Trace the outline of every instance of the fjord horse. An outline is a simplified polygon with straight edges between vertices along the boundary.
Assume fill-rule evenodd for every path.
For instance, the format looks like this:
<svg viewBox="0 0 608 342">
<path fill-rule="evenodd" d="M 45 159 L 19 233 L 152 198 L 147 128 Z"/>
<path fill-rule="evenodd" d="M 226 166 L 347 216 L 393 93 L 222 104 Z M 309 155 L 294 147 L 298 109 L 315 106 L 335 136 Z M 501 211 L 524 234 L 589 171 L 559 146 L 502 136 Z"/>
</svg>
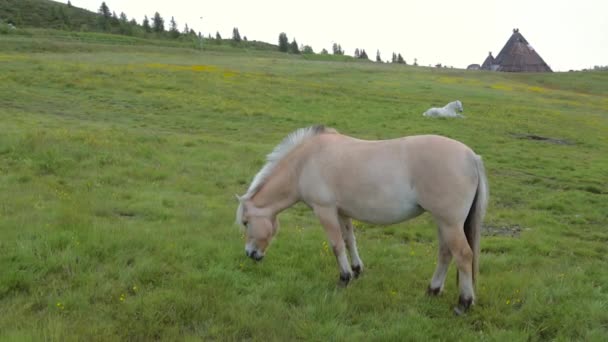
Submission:
<svg viewBox="0 0 608 342">
<path fill-rule="evenodd" d="M 340 280 L 344 285 L 363 271 L 363 264 L 359 256 L 351 218 L 374 224 L 391 224 L 411 219 L 428 210 L 438 225 L 439 249 L 437 266 L 428 289 L 429 294 L 436 295 L 442 292 L 450 261 L 454 258 L 458 271 L 459 301 L 455 310 L 457 314 L 463 313 L 475 300 L 474 288 L 478 271 L 480 232 L 488 201 L 488 185 L 481 157 L 464 144 L 442 136 L 430 135 L 411 136 L 398 139 L 367 141 L 340 134 L 336 130 L 320 126 L 298 129 L 286 137 L 267 157 L 267 162 L 254 178 L 246 193 L 238 197 L 237 222 L 246 228 L 246 255 L 256 260 L 261 260 L 279 227 L 277 215 L 301 200 L 311 208 L 326 231 L 340 270 Z M 350 264 L 345 250 L 350 253 Z"/>
</svg>

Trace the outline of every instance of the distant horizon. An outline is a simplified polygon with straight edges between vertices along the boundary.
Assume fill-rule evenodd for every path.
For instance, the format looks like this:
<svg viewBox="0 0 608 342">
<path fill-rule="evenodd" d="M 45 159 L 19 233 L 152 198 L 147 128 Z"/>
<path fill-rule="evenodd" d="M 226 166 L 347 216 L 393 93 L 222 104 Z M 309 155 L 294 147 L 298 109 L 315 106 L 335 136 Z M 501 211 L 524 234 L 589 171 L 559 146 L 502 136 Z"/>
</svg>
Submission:
<svg viewBox="0 0 608 342">
<path fill-rule="evenodd" d="M 179 0 L 170 1 L 106 0 L 107 7 L 118 14 L 123 13 L 141 24 L 145 14 L 150 18 L 158 11 L 167 24 L 174 17 L 181 32 L 185 24 L 197 32 L 214 37 L 217 31 L 224 38 L 230 38 L 234 27 L 238 28 L 241 36 L 277 45 L 279 33 L 285 32 L 290 41 L 295 38 L 299 45 L 310 45 L 317 54 L 324 48 L 331 53 L 333 43 L 340 44 L 346 55 L 353 56 L 355 49 L 365 49 L 370 60 L 374 60 L 378 49 L 384 62 L 390 60 L 393 52 L 402 55 L 408 64 L 413 64 L 415 59 L 422 66 L 441 64 L 445 66 L 464 69 L 471 64 L 482 64 L 490 51 L 496 57 L 516 27 L 554 71 L 579 70 L 608 65 L 608 21 L 603 17 L 608 10 L 608 3 L 597 0 L 582 0 L 572 3 L 566 0 L 529 2 L 521 0 L 514 0 L 505 7 L 498 1 L 466 0 L 458 3 L 438 1 L 416 1 L 406 4 L 391 0 L 379 0 L 373 4 L 339 0 L 330 2 L 310 1 L 305 4 L 286 4 L 281 0 L 239 1 L 203 4 L 195 1 Z M 103 0 L 70 0 L 73 6 L 97 12 Z M 59 0 L 65 4 L 69 0 Z"/>
</svg>

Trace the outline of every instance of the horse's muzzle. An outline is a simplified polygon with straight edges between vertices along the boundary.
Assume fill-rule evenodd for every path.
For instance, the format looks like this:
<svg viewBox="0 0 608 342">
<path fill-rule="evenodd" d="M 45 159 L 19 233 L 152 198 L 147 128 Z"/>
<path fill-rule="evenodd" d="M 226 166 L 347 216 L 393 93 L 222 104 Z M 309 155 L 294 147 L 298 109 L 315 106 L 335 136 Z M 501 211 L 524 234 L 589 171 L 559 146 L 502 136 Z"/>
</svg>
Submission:
<svg viewBox="0 0 608 342">
<path fill-rule="evenodd" d="M 260 253 L 259 253 L 255 250 L 251 251 L 246 251 L 246 255 L 256 261 L 259 261 L 263 259 L 264 255 Z"/>
</svg>

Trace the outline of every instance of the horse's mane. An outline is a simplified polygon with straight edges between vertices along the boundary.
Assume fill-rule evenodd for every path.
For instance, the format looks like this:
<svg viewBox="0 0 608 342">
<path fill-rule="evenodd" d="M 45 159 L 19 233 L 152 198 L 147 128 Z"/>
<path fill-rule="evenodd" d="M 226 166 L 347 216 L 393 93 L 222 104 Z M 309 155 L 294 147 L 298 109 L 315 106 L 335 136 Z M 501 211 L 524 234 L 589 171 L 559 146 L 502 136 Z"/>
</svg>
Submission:
<svg viewBox="0 0 608 342">
<path fill-rule="evenodd" d="M 240 223 L 243 208 L 242 207 L 243 200 L 252 198 L 262 187 L 279 162 L 287 155 L 306 140 L 314 136 L 326 133 L 338 133 L 335 129 L 323 126 L 322 124 L 299 129 L 291 133 L 266 156 L 267 162 L 255 176 L 245 195 L 239 197 L 240 202 L 241 202 L 237 210 L 237 223 Z"/>
<path fill-rule="evenodd" d="M 453 101 L 444 106 L 443 108 L 450 108 L 450 109 L 462 107 L 462 105 L 460 101 L 458 100 L 454 101 Z"/>
<path fill-rule="evenodd" d="M 260 171 L 256 174 L 245 195 L 242 196 L 242 199 L 247 199 L 252 197 L 259 191 L 278 163 L 287 155 L 306 140 L 314 136 L 325 133 L 337 133 L 337 130 L 321 125 L 317 125 L 299 129 L 291 133 L 267 155 L 266 159 L 267 161 Z"/>
</svg>

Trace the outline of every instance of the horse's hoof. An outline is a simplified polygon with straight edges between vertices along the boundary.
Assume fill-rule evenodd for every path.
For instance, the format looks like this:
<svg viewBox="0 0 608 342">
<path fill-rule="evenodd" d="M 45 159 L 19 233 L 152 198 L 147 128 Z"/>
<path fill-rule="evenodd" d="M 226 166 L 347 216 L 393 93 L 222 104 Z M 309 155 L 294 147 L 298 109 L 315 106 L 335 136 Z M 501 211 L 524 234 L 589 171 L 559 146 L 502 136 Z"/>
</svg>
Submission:
<svg viewBox="0 0 608 342">
<path fill-rule="evenodd" d="M 354 278 L 358 278 L 362 272 L 362 269 L 360 265 L 355 265 L 351 267 L 353 268 L 352 269 L 354 274 Z"/>
<path fill-rule="evenodd" d="M 455 314 L 459 316 L 465 314 L 473 303 L 473 299 L 472 297 L 468 298 L 465 298 L 461 296 L 459 298 L 459 302 L 458 304 L 454 309 Z"/>
<path fill-rule="evenodd" d="M 343 273 L 340 274 L 339 283 L 338 283 L 340 287 L 345 287 L 348 285 L 352 278 L 353 277 L 351 273 L 350 272 L 348 273 Z"/>
<path fill-rule="evenodd" d="M 440 294 L 441 290 L 441 288 L 432 288 L 429 284 L 429 287 L 427 289 L 427 295 L 434 296 L 436 296 Z"/>
<path fill-rule="evenodd" d="M 466 312 L 466 310 L 465 310 L 459 306 L 455 306 L 457 307 L 454 307 L 454 312 L 456 316 L 461 316 L 465 314 Z"/>
</svg>

